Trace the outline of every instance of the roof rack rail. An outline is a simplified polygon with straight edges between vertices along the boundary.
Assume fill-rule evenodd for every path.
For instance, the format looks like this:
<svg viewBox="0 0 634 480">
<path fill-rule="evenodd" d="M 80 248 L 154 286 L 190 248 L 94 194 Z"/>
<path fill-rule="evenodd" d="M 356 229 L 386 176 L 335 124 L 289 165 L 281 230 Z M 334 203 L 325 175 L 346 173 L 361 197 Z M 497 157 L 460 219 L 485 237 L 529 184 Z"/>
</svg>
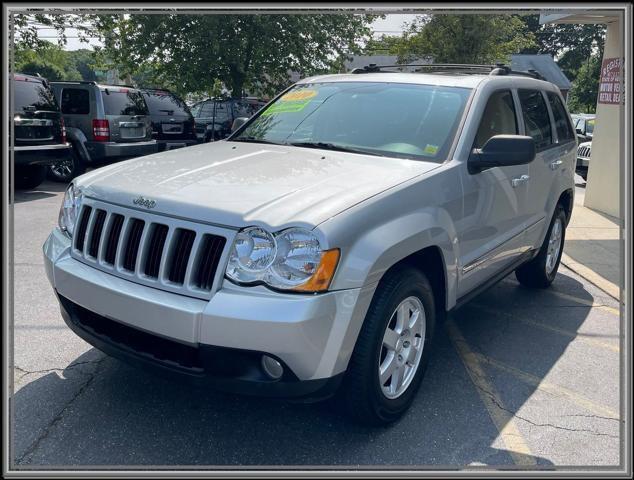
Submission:
<svg viewBox="0 0 634 480">
<path fill-rule="evenodd" d="M 479 64 L 406 64 L 382 65 L 370 64 L 361 68 L 355 68 L 349 73 L 353 74 L 376 73 L 380 72 L 387 73 L 382 69 L 392 68 L 415 67 L 415 72 L 427 71 L 430 72 L 444 72 L 469 73 L 473 74 L 480 73 L 487 73 L 490 75 L 515 75 L 526 76 L 542 80 L 546 79 L 535 70 L 531 69 L 527 71 L 514 71 L 508 66 L 502 63 L 498 63 L 493 65 Z"/>
<path fill-rule="evenodd" d="M 57 80 L 59 81 L 54 81 L 51 83 L 62 83 L 81 84 L 97 84 L 97 82 L 93 81 L 88 81 L 70 80 Z"/>
</svg>

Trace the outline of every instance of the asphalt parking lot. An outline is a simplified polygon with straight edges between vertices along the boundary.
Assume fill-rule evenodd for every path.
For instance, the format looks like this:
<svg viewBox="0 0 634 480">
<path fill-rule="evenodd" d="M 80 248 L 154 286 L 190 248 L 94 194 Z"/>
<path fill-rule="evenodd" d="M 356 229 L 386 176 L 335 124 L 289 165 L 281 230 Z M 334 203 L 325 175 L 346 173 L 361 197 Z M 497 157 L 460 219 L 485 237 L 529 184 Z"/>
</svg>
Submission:
<svg viewBox="0 0 634 480">
<path fill-rule="evenodd" d="M 106 356 L 74 335 L 64 324 L 43 268 L 41 246 L 56 222 L 64 186 L 46 182 L 36 191 L 16 193 L 14 213 L 14 379 L 12 403 L 12 457 L 16 468 L 128 466 L 330 466 L 357 468 L 366 466 L 443 467 L 481 466 L 528 467 L 619 466 L 621 458 L 619 303 L 562 265 L 552 288 L 539 292 L 522 288 L 512 275 L 452 314 L 437 332 L 435 347 L 424 383 L 409 413 L 389 428 L 373 429 L 354 426 L 327 404 L 302 405 L 195 390 L 142 372 Z"/>
</svg>

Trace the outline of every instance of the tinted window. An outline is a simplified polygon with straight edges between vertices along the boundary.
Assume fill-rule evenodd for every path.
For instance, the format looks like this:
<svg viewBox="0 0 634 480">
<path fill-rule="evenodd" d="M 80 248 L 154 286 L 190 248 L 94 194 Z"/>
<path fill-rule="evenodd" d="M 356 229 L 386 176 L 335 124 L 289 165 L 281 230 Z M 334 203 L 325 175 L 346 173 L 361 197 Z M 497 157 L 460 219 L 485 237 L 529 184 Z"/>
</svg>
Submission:
<svg viewBox="0 0 634 480">
<path fill-rule="evenodd" d="M 526 90 L 518 90 L 526 130 L 526 134 L 534 138 L 536 149 L 539 150 L 546 148 L 552 144 L 552 135 L 550 119 L 545 101 L 540 91 Z"/>
<path fill-rule="evenodd" d="M 564 106 L 559 97 L 559 96 L 549 91 L 547 94 L 555 122 L 555 125 L 559 143 L 564 143 L 575 139 L 576 137 L 575 133 L 569 122 L 567 113 Z"/>
<path fill-rule="evenodd" d="M 101 92 L 104 104 L 105 112 L 106 115 L 147 115 L 148 111 L 147 106 L 140 92 L 127 89 L 108 89 L 108 94 L 105 90 Z"/>
<path fill-rule="evenodd" d="M 20 112 L 25 110 L 30 111 L 35 111 L 39 110 L 48 111 L 59 111 L 59 108 L 50 89 L 44 86 L 42 82 L 33 80 L 23 81 L 25 80 L 16 80 L 14 83 L 14 107 L 16 112 Z"/>
<path fill-rule="evenodd" d="M 87 114 L 90 112 L 89 91 L 85 89 L 71 88 L 65 88 L 62 90 L 61 101 L 61 105 L 62 113 L 67 114 Z"/>
<path fill-rule="evenodd" d="M 200 113 L 201 118 L 202 117 L 212 117 L 213 115 L 213 109 L 214 103 L 212 102 L 205 102 L 202 106 Z"/>
<path fill-rule="evenodd" d="M 327 143 L 329 148 L 340 148 L 378 155 L 442 162 L 448 154 L 470 90 L 462 88 L 375 82 L 329 82 L 297 85 L 267 107 L 235 140 L 252 138 L 281 144 L 314 143 Z"/>
<path fill-rule="evenodd" d="M 174 115 L 189 116 L 189 109 L 183 101 L 169 92 L 161 91 L 153 91 L 151 92 L 143 92 L 147 104 L 150 112 L 153 115 L 162 115 L 169 116 Z"/>
<path fill-rule="evenodd" d="M 245 101 L 239 101 L 234 104 L 235 112 L 235 117 L 250 117 L 256 113 L 262 105 Z"/>
<path fill-rule="evenodd" d="M 216 121 L 222 122 L 230 119 L 230 115 L 229 109 L 231 104 L 228 102 L 216 102 L 215 113 L 215 117 Z"/>
<path fill-rule="evenodd" d="M 481 148 L 492 136 L 503 134 L 517 134 L 518 130 L 515 109 L 512 95 L 510 91 L 501 91 L 493 93 L 489 99 L 482 117 L 474 143 L 474 147 Z"/>
</svg>

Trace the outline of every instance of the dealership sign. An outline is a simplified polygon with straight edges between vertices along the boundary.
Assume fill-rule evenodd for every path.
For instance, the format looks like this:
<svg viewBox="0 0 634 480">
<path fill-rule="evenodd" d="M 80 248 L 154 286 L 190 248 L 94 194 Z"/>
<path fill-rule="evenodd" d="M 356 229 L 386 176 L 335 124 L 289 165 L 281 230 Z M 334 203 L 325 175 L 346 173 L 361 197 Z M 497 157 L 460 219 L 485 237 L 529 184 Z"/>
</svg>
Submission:
<svg viewBox="0 0 634 480">
<path fill-rule="evenodd" d="M 602 63 L 601 74 L 599 86 L 598 103 L 603 104 L 619 104 L 623 101 L 621 85 L 622 85 L 622 77 L 621 72 L 622 62 L 622 58 L 605 58 Z"/>
</svg>

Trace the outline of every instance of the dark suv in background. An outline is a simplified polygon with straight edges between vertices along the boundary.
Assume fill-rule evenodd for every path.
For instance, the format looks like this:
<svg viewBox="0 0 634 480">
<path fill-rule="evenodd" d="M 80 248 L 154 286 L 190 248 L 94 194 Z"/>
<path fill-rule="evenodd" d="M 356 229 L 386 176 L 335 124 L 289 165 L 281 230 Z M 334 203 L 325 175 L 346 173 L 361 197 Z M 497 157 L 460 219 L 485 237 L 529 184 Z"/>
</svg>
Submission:
<svg viewBox="0 0 634 480">
<path fill-rule="evenodd" d="M 158 141 L 158 151 L 162 151 L 192 145 L 198 143 L 195 128 L 195 123 L 194 118 L 188 107 L 183 100 L 173 93 L 165 89 L 141 89 L 142 93 L 148 106 L 152 124 L 152 137 Z"/>
<path fill-rule="evenodd" d="M 101 85 L 94 82 L 51 82 L 51 87 L 60 105 L 66 126 L 68 139 L 72 146 L 71 159 L 63 164 L 51 167 L 48 175 L 54 180 L 65 182 L 84 172 L 87 165 L 140 156 L 157 152 L 157 143 L 152 137 L 152 127 L 148 107 L 142 94 L 136 87 Z"/>
<path fill-rule="evenodd" d="M 196 134 L 199 140 L 207 142 L 224 139 L 230 135 L 232 126 L 235 119 L 241 117 L 251 118 L 257 111 L 267 103 L 263 100 L 250 97 L 245 98 L 220 98 L 204 100 L 194 105 L 191 109 L 196 125 Z"/>
<path fill-rule="evenodd" d="M 54 166 L 67 161 L 70 156 L 70 147 L 66 140 L 66 133 L 63 119 L 58 105 L 47 81 L 41 78 L 22 74 L 14 74 L 13 79 L 13 126 L 14 144 L 13 148 L 14 158 L 14 180 L 16 188 L 29 189 L 37 187 L 46 177 L 47 166 Z"/>
</svg>

